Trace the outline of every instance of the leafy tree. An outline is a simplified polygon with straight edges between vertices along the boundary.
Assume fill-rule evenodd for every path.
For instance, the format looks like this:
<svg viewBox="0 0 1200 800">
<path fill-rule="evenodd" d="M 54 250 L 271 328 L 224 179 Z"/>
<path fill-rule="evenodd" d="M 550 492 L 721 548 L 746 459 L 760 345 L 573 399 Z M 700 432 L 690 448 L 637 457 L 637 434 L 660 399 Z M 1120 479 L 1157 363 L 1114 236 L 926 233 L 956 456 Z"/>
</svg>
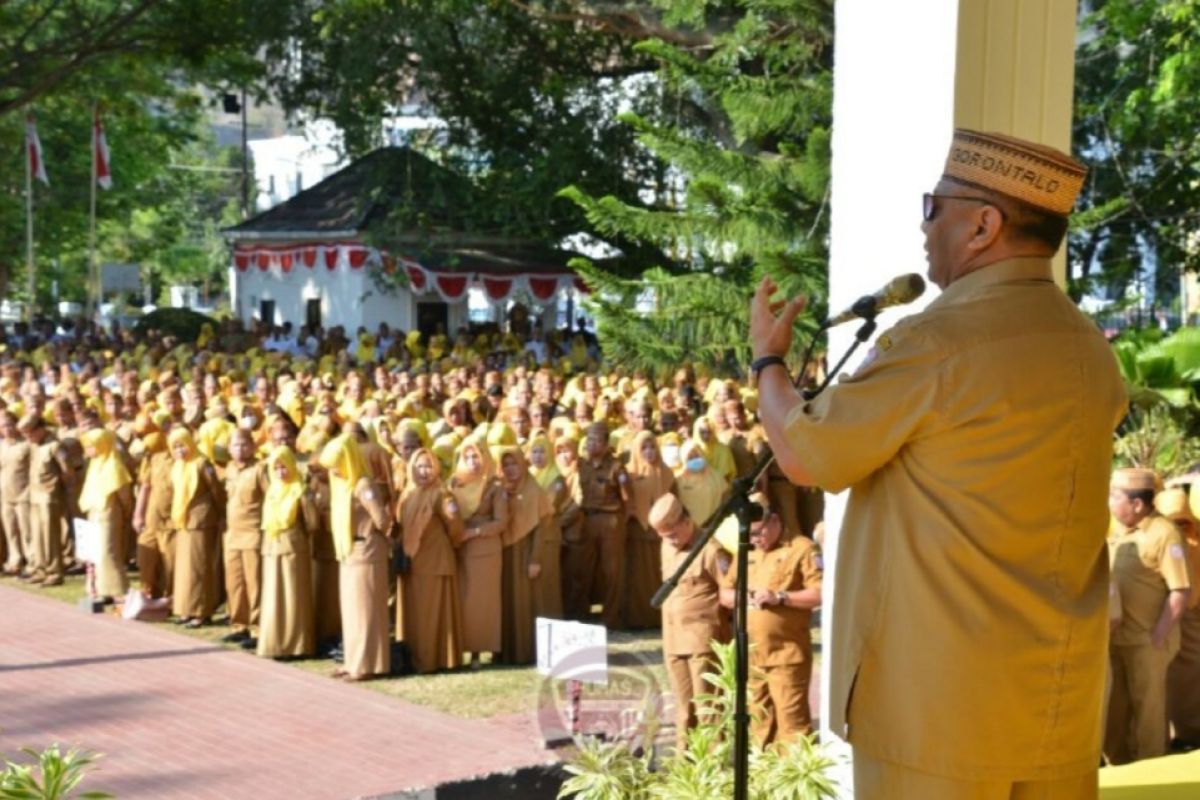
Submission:
<svg viewBox="0 0 1200 800">
<path fill-rule="evenodd" d="M 659 62 L 657 76 L 665 104 L 678 109 L 673 119 L 654 121 L 630 112 L 622 115 L 648 149 L 672 165 L 671 181 L 647 204 L 628 203 L 612 195 L 599 197 L 576 185 L 563 193 L 579 204 L 602 236 L 648 242 L 659 248 L 664 269 L 647 273 L 644 280 L 621 279 L 595 266 L 579 265 L 589 283 L 597 290 L 593 301 L 606 354 L 624 363 L 662 371 L 689 359 L 728 372 L 749 361 L 747 300 L 764 272 L 788 293 L 824 297 L 830 140 L 832 4 L 807 0 L 742 0 L 732 3 L 696 1 L 664 4 L 664 21 L 688 30 L 711 29 L 713 13 L 722 12 L 724 23 L 699 52 L 658 38 L 634 48 Z"/>
<path fill-rule="evenodd" d="M 1200 204 L 1200 182 L 1195 171 L 1200 160 L 1200 144 L 1194 134 L 1194 121 L 1200 113 L 1200 8 L 1198 0 L 1164 0 L 1152 4 L 1133 0 L 1092 0 L 1081 7 L 1075 90 L 1075 147 L 1092 166 L 1074 220 L 1069 262 L 1072 295 L 1098 291 L 1119 299 L 1129 285 L 1147 280 L 1146 264 L 1157 262 L 1156 276 L 1145 285 L 1161 298 L 1176 294 L 1180 271 L 1200 268 L 1200 253 L 1194 237 Z"/>
</svg>

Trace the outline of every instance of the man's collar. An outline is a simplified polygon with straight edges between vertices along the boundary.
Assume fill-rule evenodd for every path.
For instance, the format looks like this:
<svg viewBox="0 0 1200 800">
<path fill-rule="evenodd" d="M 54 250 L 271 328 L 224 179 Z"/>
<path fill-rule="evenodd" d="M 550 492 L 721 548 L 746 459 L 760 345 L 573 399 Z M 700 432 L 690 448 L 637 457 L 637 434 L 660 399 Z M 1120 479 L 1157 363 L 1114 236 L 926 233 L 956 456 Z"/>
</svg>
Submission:
<svg viewBox="0 0 1200 800">
<path fill-rule="evenodd" d="M 1050 259 L 1043 257 L 1023 257 L 1002 260 L 980 268 L 957 279 L 940 294 L 930 305 L 931 307 L 959 302 L 995 285 L 1023 281 L 1040 281 L 1053 282 L 1053 277 Z"/>
</svg>

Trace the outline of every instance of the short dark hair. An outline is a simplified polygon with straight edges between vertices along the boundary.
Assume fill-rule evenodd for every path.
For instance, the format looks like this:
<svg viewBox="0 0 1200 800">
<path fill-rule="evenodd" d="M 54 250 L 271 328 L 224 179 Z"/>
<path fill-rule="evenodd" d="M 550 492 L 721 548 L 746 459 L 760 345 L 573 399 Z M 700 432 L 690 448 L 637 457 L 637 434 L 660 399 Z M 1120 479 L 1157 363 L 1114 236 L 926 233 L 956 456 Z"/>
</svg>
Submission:
<svg viewBox="0 0 1200 800">
<path fill-rule="evenodd" d="M 1151 489 L 1145 489 L 1131 490 L 1126 489 L 1122 490 L 1131 501 L 1141 501 L 1152 509 L 1156 493 Z"/>
<path fill-rule="evenodd" d="M 1044 245 L 1055 251 L 1060 247 L 1068 229 L 1068 218 L 1033 206 L 997 192 L 985 189 L 983 194 L 1004 212 L 1006 224 L 1014 238 Z"/>
</svg>

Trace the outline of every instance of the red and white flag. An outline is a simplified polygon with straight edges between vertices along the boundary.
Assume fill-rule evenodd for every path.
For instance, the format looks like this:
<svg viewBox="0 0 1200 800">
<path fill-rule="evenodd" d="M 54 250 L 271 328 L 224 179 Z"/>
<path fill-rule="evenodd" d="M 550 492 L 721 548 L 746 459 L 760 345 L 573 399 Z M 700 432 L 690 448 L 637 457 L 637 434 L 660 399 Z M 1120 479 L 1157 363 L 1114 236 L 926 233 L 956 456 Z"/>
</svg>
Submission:
<svg viewBox="0 0 1200 800">
<path fill-rule="evenodd" d="M 94 112 L 93 139 L 95 172 L 94 179 L 101 188 L 110 189 L 112 185 L 109 151 L 98 107 Z"/>
<path fill-rule="evenodd" d="M 49 182 L 45 167 L 42 150 L 33 116 L 27 114 L 26 121 L 26 147 L 29 163 L 30 175 L 48 186 Z"/>
</svg>

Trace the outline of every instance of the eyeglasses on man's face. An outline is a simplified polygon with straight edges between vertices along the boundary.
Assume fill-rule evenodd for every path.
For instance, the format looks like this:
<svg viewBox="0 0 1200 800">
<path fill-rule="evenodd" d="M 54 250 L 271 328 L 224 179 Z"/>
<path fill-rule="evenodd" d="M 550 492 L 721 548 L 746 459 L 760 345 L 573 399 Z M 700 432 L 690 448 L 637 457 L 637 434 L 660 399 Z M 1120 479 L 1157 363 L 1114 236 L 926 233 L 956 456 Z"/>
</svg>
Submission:
<svg viewBox="0 0 1200 800">
<path fill-rule="evenodd" d="M 954 200 L 980 203 L 994 206 L 1002 217 L 1006 219 L 1003 209 L 999 208 L 991 199 L 981 197 L 946 195 L 926 192 L 923 196 L 923 219 L 928 222 L 935 218 L 939 209 L 936 200 Z"/>
</svg>

